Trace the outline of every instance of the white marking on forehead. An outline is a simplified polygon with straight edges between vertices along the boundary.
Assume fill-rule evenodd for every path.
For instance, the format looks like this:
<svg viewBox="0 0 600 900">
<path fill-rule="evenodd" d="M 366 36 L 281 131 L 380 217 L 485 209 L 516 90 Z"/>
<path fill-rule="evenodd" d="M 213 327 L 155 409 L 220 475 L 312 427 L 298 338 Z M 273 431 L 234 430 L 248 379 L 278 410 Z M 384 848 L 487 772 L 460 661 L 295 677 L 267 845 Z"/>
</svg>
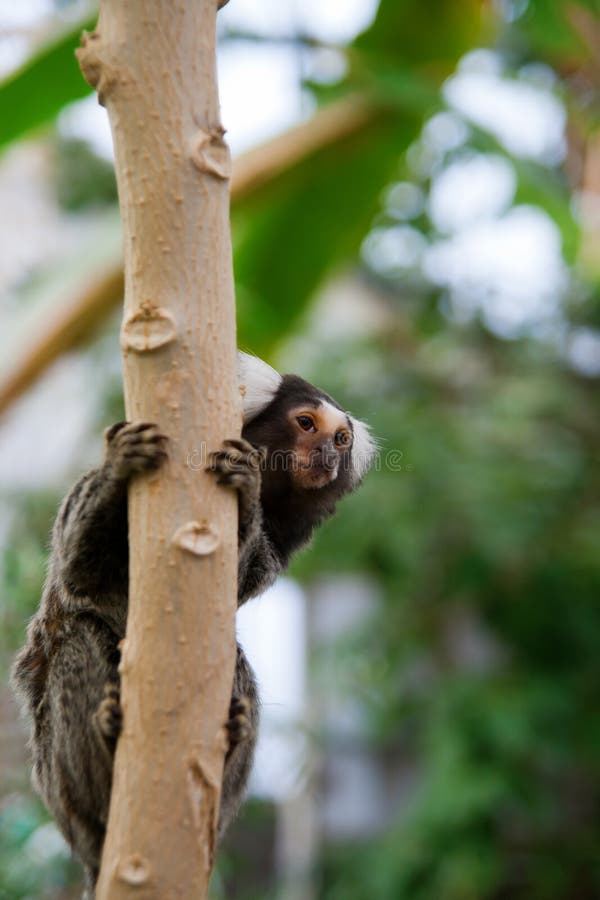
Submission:
<svg viewBox="0 0 600 900">
<path fill-rule="evenodd" d="M 336 420 L 346 426 L 348 425 L 348 417 L 346 413 L 326 400 L 320 400 L 319 409 L 322 409 L 330 417 L 335 421 Z"/>
</svg>

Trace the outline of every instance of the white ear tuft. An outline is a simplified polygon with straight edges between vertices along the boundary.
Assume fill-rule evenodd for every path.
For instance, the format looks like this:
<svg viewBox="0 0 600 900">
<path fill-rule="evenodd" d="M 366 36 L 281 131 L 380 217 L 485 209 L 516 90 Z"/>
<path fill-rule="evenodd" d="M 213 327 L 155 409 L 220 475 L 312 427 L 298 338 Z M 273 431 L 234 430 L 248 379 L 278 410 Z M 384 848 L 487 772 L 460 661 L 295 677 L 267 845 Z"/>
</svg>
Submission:
<svg viewBox="0 0 600 900">
<path fill-rule="evenodd" d="M 257 416 L 271 403 L 281 384 L 282 376 L 265 362 L 257 357 L 238 351 L 238 380 L 242 393 L 243 420 L 245 424 Z"/>
<path fill-rule="evenodd" d="M 353 429 L 354 437 L 351 454 L 353 470 L 356 482 L 360 482 L 370 467 L 378 450 L 378 446 L 376 441 L 370 433 L 369 427 L 363 422 L 348 415 Z"/>
</svg>

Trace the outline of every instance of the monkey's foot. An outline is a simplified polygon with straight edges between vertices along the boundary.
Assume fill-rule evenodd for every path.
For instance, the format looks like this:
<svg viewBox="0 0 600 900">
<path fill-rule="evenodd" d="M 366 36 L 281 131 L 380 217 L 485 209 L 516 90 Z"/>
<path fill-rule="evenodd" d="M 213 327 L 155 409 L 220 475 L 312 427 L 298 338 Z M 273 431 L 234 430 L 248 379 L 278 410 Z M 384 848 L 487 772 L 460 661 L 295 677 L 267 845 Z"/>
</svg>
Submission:
<svg viewBox="0 0 600 900">
<path fill-rule="evenodd" d="M 115 477 L 120 480 L 125 480 L 135 473 L 155 470 L 163 464 L 167 457 L 165 446 L 168 438 L 160 432 L 156 424 L 144 422 L 120 422 L 105 430 L 106 450 L 106 462 L 110 467 Z"/>
<path fill-rule="evenodd" d="M 227 732 L 228 740 L 228 747 L 227 756 L 231 755 L 235 748 L 246 741 L 253 734 L 253 727 L 250 716 L 251 709 L 251 705 L 249 701 L 246 697 L 232 697 L 229 710 L 229 717 L 225 727 Z"/>
<path fill-rule="evenodd" d="M 104 696 L 95 715 L 97 726 L 102 736 L 106 739 L 116 742 L 121 732 L 122 726 L 122 711 L 120 703 L 120 688 L 118 684 L 114 682 L 107 682 L 104 688 Z"/>
</svg>

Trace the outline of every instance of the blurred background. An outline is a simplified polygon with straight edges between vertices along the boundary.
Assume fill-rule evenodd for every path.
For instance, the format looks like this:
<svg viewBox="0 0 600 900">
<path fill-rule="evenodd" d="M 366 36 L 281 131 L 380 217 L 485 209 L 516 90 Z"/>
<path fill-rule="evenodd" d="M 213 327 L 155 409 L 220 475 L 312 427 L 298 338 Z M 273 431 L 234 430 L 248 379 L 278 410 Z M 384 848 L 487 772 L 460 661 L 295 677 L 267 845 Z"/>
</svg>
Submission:
<svg viewBox="0 0 600 900">
<path fill-rule="evenodd" d="M 213 880 L 213 900 L 592 900 L 600 899 L 600 557 L 599 384 L 600 374 L 600 6 L 591 0 L 233 0 L 219 15 L 221 109 L 235 161 L 232 213 L 240 346 L 313 381 L 371 424 L 382 445 L 377 467 L 274 589 L 242 610 L 238 630 L 261 682 L 264 724 L 250 800 L 228 839 Z M 118 334 L 122 293 L 120 231 L 108 120 L 80 75 L 73 54 L 83 27 L 92 29 L 98 9 L 86 0 L 0 0 L 0 750 L 0 899 L 78 897 L 79 868 L 30 788 L 24 728 L 6 682 L 9 664 L 39 599 L 52 519 L 58 500 L 81 471 L 100 460 L 102 428 L 123 415 Z"/>
</svg>

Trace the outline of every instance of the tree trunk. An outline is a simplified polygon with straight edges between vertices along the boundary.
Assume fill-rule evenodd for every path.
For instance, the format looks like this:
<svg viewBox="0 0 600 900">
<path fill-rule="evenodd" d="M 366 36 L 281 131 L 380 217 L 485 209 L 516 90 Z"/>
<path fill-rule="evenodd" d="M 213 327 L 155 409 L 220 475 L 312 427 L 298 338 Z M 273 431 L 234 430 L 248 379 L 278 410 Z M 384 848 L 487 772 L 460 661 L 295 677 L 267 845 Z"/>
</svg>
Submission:
<svg viewBox="0 0 600 900">
<path fill-rule="evenodd" d="M 215 21 L 218 0 L 102 0 L 97 32 L 85 36 L 78 54 L 82 70 L 108 111 L 115 145 L 116 169 L 124 231 L 125 310 L 122 334 L 127 418 L 157 422 L 170 439 L 168 464 L 155 476 L 136 479 L 130 490 L 130 606 L 121 663 L 124 730 L 118 743 L 107 836 L 97 891 L 97 898 L 206 898 L 215 849 L 227 716 L 233 675 L 237 561 L 236 497 L 186 462 L 193 451 L 218 448 L 223 438 L 237 436 L 240 428 L 239 396 L 235 371 L 235 318 L 228 208 L 230 160 L 220 123 L 215 68 Z"/>
</svg>

